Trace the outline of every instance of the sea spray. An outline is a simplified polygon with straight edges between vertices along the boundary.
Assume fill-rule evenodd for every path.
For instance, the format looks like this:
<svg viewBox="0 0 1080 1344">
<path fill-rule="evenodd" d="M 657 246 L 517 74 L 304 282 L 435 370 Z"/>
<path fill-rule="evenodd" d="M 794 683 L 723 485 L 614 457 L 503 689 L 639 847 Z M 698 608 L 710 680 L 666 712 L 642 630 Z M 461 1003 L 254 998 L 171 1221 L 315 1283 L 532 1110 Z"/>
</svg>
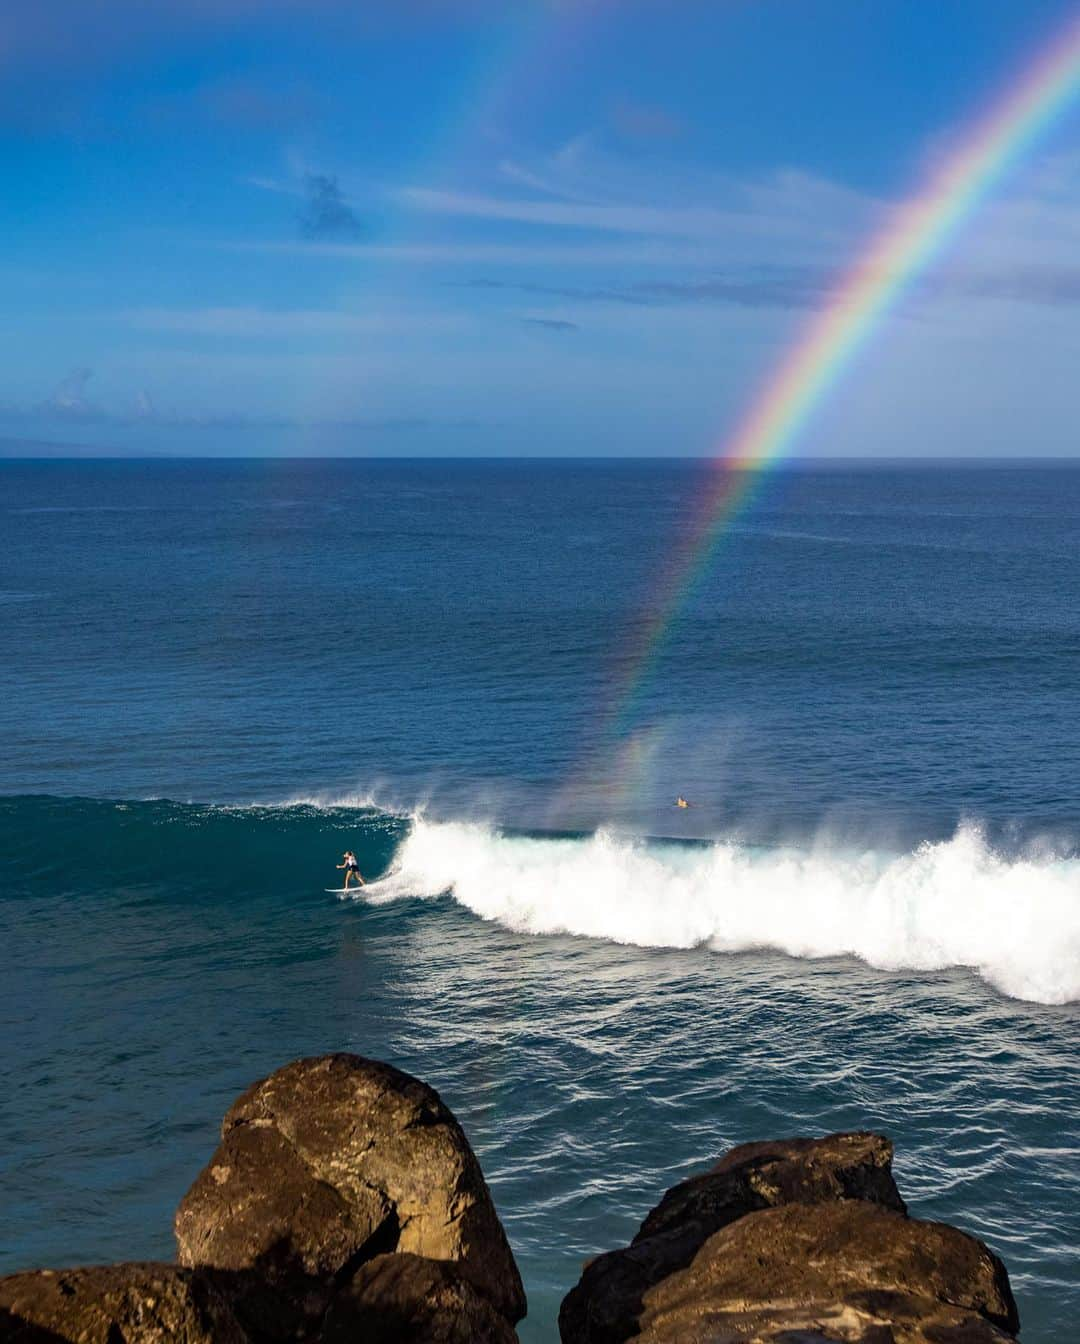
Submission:
<svg viewBox="0 0 1080 1344">
<path fill-rule="evenodd" d="M 877 968 L 927 970 L 968 965 L 1005 995 L 1058 1005 L 1080 999 L 1080 859 L 1056 857 L 1011 857 L 996 853 L 976 826 L 961 827 L 951 839 L 898 855 L 872 849 L 841 851 L 823 842 L 809 849 L 755 847 L 723 840 L 697 845 L 636 840 L 601 830 L 581 840 L 510 835 L 484 824 L 434 821 L 418 816 L 372 896 L 375 900 L 449 893 L 479 916 L 531 934 L 569 933 L 641 946 L 672 947 L 706 946 L 720 953 L 768 947 L 802 959 L 852 955 Z"/>
</svg>

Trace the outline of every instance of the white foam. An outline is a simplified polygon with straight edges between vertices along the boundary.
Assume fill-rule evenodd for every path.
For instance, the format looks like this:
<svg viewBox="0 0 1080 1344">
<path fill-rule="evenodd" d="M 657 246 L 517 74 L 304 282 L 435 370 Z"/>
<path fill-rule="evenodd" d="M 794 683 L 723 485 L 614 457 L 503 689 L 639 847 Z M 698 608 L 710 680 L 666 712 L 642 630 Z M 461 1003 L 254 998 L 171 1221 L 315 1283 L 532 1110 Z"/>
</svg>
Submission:
<svg viewBox="0 0 1080 1344">
<path fill-rule="evenodd" d="M 702 846 L 639 842 L 602 831 L 582 840 L 516 837 L 479 824 L 435 822 L 419 816 L 372 897 L 433 896 L 448 892 L 476 914 L 529 934 L 572 933 L 643 946 L 686 947 L 705 945 L 721 953 L 765 947 L 808 959 L 850 954 L 878 968 L 931 970 L 954 966 L 970 966 L 1002 992 L 1015 998 L 1058 1004 L 1080 1000 L 1080 860 L 1052 856 L 1011 858 L 994 853 L 976 828 L 962 828 L 952 839 L 899 855 L 873 850 L 841 852 L 823 843 L 812 849 L 754 849 L 725 840 Z"/>
</svg>

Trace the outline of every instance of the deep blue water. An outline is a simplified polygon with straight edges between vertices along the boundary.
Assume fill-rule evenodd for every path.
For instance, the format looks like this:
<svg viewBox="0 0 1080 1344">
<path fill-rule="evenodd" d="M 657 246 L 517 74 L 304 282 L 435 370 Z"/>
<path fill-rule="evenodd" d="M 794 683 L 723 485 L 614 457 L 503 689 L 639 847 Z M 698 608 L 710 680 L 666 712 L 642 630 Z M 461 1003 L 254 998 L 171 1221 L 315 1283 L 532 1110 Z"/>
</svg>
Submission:
<svg viewBox="0 0 1080 1344">
<path fill-rule="evenodd" d="M 1080 1311 L 1080 769 L 1075 700 L 1080 673 L 1080 469 L 1061 465 L 804 467 L 775 476 L 731 528 L 613 737 L 611 716 L 658 583 L 708 479 L 704 464 L 287 462 L 0 464 L 0 1036 L 8 1081 L 0 1117 L 0 1268 L 171 1254 L 170 1213 L 212 1148 L 222 1110 L 249 1081 L 297 1054 L 345 1048 L 388 1059 L 436 1085 L 470 1132 L 516 1250 L 531 1300 L 523 1340 L 554 1339 L 554 1312 L 584 1256 L 625 1241 L 665 1187 L 743 1139 L 871 1125 L 896 1139 L 898 1180 L 916 1215 L 944 1218 L 980 1235 L 1007 1259 L 1030 1344 L 1066 1339 Z M 376 883 L 367 900 L 343 903 L 324 891 L 347 844 Z"/>
</svg>

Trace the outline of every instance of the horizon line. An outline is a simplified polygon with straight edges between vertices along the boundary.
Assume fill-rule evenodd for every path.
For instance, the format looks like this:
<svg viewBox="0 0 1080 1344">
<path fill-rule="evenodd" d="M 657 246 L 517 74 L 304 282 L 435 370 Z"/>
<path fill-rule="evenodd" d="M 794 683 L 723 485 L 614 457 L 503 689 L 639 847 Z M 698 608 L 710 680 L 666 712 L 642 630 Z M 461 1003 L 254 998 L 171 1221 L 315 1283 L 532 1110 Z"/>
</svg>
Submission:
<svg viewBox="0 0 1080 1344">
<path fill-rule="evenodd" d="M 647 454 L 594 455 L 584 454 L 324 454 L 270 453 L 257 454 L 162 453 L 120 453 L 90 449 L 69 454 L 4 454 L 0 440 L 0 463 L 82 464 L 113 463 L 219 462 L 224 463 L 265 461 L 318 462 L 401 462 L 596 463 L 630 463 L 683 464 L 712 463 L 716 460 L 708 454 L 667 455 Z M 860 465 L 865 466 L 914 465 L 1029 464 L 1047 463 L 1080 465 L 1080 452 L 1070 454 L 1013 455 L 1009 454 L 909 455 L 816 455 L 787 459 L 782 470 L 795 470 L 804 466 Z M 730 467 L 735 473 L 756 471 L 755 463 L 745 463 Z"/>
</svg>

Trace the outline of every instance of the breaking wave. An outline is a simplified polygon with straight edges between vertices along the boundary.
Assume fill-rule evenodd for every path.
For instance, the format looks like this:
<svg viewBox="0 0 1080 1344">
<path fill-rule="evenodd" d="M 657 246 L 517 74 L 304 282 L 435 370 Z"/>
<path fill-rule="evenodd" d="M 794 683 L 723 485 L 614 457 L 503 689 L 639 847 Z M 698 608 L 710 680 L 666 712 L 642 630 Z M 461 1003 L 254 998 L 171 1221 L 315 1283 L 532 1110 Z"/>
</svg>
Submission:
<svg viewBox="0 0 1080 1344">
<path fill-rule="evenodd" d="M 656 948 L 704 946 L 721 953 L 768 947 L 802 959 L 851 955 L 879 969 L 928 971 L 957 966 L 969 967 L 1007 996 L 1055 1005 L 1080 1000 L 1080 860 L 1048 854 L 1012 857 L 995 852 L 976 827 L 961 828 L 949 841 L 924 844 L 903 855 L 870 850 L 840 852 L 823 844 L 810 849 L 759 849 L 728 840 L 699 845 L 639 841 L 602 831 L 581 839 L 518 837 L 482 824 L 432 821 L 419 816 L 399 846 L 388 873 L 365 893 L 371 901 L 448 893 L 480 917 L 531 934 L 567 933 Z"/>
</svg>

